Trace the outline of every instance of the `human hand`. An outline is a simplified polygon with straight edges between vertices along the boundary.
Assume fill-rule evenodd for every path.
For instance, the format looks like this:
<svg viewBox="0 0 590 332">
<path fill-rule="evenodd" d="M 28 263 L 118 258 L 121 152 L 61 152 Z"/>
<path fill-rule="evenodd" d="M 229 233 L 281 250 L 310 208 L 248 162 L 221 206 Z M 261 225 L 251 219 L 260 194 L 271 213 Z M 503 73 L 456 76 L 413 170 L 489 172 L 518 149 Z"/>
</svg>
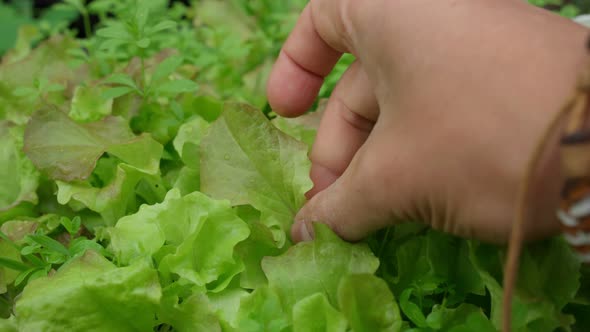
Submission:
<svg viewBox="0 0 590 332">
<path fill-rule="evenodd" d="M 518 187 L 524 175 L 528 158 L 552 118 L 570 94 L 585 58 L 584 46 L 587 30 L 565 19 L 514 0 L 373 1 L 311 0 L 285 44 L 268 81 L 268 101 L 278 114 L 289 117 L 299 116 L 310 108 L 325 77 L 344 51 L 354 54 L 357 60 L 342 77 L 328 102 L 311 155 L 313 188 L 308 195 L 310 199 L 298 214 L 291 235 L 297 241 L 311 239 L 311 222 L 324 222 L 346 240 L 357 240 L 378 229 L 402 220 L 423 221 L 438 229 L 462 236 L 502 243 L 508 238 L 517 201 Z M 559 182 L 557 158 L 547 158 L 543 173 L 536 178 L 534 210 L 535 226 L 527 237 L 538 237 L 550 234 L 557 228 L 553 212 L 558 200 Z"/>
</svg>

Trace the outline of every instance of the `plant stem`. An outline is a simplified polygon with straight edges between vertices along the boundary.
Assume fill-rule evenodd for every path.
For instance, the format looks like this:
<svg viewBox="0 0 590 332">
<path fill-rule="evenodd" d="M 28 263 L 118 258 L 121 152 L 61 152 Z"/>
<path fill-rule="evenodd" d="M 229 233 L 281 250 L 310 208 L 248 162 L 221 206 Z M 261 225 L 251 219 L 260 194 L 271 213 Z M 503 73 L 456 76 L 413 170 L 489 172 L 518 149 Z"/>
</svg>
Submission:
<svg viewBox="0 0 590 332">
<path fill-rule="evenodd" d="M 92 30 L 90 20 L 90 18 L 87 10 L 86 10 L 81 13 L 83 18 L 84 27 L 86 38 L 90 38 L 92 34 Z"/>
</svg>

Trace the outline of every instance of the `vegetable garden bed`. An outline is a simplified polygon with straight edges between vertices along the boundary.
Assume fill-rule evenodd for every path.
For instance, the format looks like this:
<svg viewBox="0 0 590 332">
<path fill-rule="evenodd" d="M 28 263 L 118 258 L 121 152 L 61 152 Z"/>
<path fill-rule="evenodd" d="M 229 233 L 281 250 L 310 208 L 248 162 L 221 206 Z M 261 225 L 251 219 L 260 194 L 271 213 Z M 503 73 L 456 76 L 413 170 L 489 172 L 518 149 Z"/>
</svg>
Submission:
<svg viewBox="0 0 590 332">
<path fill-rule="evenodd" d="M 0 68 L 0 331 L 497 331 L 501 325 L 502 269 L 506 249 L 442 234 L 411 222 L 378 232 L 362 243 L 344 243 L 325 226 L 315 225 L 316 240 L 292 246 L 288 233 L 294 215 L 304 202 L 304 193 L 310 189 L 308 152 L 315 136 L 313 112 L 307 120 L 277 119 L 267 105 L 263 88 L 273 60 L 306 0 L 205 0 L 192 2 L 94 0 L 86 5 L 80 0 L 70 0 L 43 10 L 31 10 L 31 2 L 0 3 L 0 17 L 7 31 L 0 44 L 5 50 Z M 581 265 L 560 237 L 527 246 L 523 255 L 513 311 L 513 331 L 587 331 L 590 327 L 590 269 Z M 320 98 L 327 97 L 352 57 L 345 55 L 322 89 Z M 570 17 L 589 9 L 573 1 L 555 9 Z M 19 27 L 16 43 L 8 32 Z M 557 5 L 546 1 L 538 5 Z"/>
</svg>

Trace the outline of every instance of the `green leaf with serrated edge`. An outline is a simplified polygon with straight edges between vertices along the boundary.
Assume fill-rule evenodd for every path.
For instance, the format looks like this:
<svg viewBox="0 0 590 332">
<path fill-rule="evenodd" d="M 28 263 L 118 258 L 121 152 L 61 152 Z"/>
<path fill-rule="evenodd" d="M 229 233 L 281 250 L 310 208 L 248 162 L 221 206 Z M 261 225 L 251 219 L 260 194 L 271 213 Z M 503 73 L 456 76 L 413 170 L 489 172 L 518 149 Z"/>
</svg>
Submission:
<svg viewBox="0 0 590 332">
<path fill-rule="evenodd" d="M 262 268 L 268 279 L 269 286 L 277 291 L 285 308 L 290 308 L 301 299 L 318 292 L 325 293 L 331 304 L 337 304 L 337 292 L 341 279 L 349 274 L 374 273 L 379 265 L 379 261 L 364 244 L 352 244 L 339 239 L 326 225 L 317 223 L 314 226 L 316 236 L 314 241 L 300 243 L 292 247 L 285 253 L 276 257 L 265 257 L 262 261 Z"/>
<path fill-rule="evenodd" d="M 166 78 L 170 75 L 182 64 L 184 60 L 182 56 L 174 55 L 167 58 L 157 65 L 156 69 L 155 69 L 151 79 L 152 84 Z"/>
<path fill-rule="evenodd" d="M 193 81 L 186 79 L 180 79 L 176 80 L 172 80 L 158 85 L 153 90 L 158 94 L 177 94 L 189 92 L 194 92 L 198 89 L 198 85 Z"/>
<path fill-rule="evenodd" d="M 129 75 L 121 73 L 117 73 L 110 76 L 101 83 L 106 84 L 118 84 L 124 86 L 125 86 L 138 90 L 137 84 L 135 82 Z"/>
<path fill-rule="evenodd" d="M 201 190 L 214 197 L 228 199 L 235 205 L 250 204 L 262 212 L 274 216 L 281 224 L 284 230 L 288 230 L 296 213 L 305 201 L 304 193 L 311 189 L 312 185 L 308 175 L 310 164 L 307 154 L 307 147 L 277 129 L 258 111 L 249 106 L 241 104 L 226 104 L 223 114 L 211 126 L 208 133 L 201 141 Z"/>
<path fill-rule="evenodd" d="M 147 27 L 146 32 L 146 34 L 151 35 L 161 31 L 168 30 L 176 28 L 177 24 L 176 22 L 168 20 L 166 20 L 158 23 L 152 27 Z"/>
<path fill-rule="evenodd" d="M 101 97 L 104 99 L 114 99 L 123 96 L 132 92 L 136 91 L 134 88 L 121 86 L 122 87 L 115 87 L 106 89 L 102 92 Z"/>
<path fill-rule="evenodd" d="M 96 35 L 105 38 L 119 39 L 126 40 L 131 39 L 132 37 L 127 30 L 123 24 L 119 22 L 114 23 L 110 23 L 109 26 L 100 29 L 96 31 Z"/>
<path fill-rule="evenodd" d="M 162 146 L 146 135 L 136 136 L 132 133 L 123 119 L 116 117 L 108 117 L 101 121 L 87 124 L 78 124 L 70 119 L 63 113 L 56 110 L 45 109 L 35 113 L 27 126 L 25 133 L 24 149 L 26 154 L 37 168 L 47 173 L 51 178 L 64 181 L 81 180 L 86 179 L 91 173 L 95 166 L 98 159 L 103 153 L 108 152 L 142 171 L 151 174 L 157 174 L 159 167 L 159 161 L 162 151 Z"/>
</svg>

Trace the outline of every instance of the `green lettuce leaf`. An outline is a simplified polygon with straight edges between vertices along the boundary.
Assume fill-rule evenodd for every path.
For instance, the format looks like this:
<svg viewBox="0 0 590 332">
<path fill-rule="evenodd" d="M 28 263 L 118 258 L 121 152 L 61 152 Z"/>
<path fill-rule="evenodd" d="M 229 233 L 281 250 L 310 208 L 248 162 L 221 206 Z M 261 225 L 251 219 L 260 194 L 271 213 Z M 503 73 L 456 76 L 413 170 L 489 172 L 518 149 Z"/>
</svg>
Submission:
<svg viewBox="0 0 590 332">
<path fill-rule="evenodd" d="M 348 324 L 346 319 L 343 314 L 336 310 L 329 302 L 324 294 L 320 293 L 316 293 L 305 298 L 296 303 L 293 309 L 293 332 L 343 332 L 347 331 Z"/>
<path fill-rule="evenodd" d="M 20 254 L 19 249 L 9 242 L 3 239 L 0 239 L 0 295 L 6 293 L 8 290 L 8 286 L 15 280 L 22 270 L 15 269 L 12 265 L 23 265 Z"/>
<path fill-rule="evenodd" d="M 579 261 L 571 250 L 562 239 L 554 238 L 532 246 L 527 247 L 521 259 L 521 266 L 519 274 L 519 283 L 512 303 L 512 330 L 517 332 L 552 331 L 560 327 L 567 327 L 575 321 L 572 316 L 562 313 L 563 304 L 572 300 L 579 286 Z M 501 277 L 502 261 L 497 248 L 481 244 L 471 243 L 471 258 L 491 297 L 491 319 L 496 329 L 500 329 L 502 321 L 502 308 L 503 290 L 496 276 Z"/>
<path fill-rule="evenodd" d="M 255 289 L 267 284 L 267 279 L 262 269 L 261 262 L 264 257 L 268 257 L 277 256 L 286 251 L 281 244 L 275 241 L 275 237 L 271 230 L 266 226 L 257 221 L 249 222 L 250 230 L 250 235 L 248 239 L 240 243 L 236 247 L 236 254 L 241 258 L 244 263 L 244 270 L 240 275 L 240 286 L 247 289 Z"/>
<path fill-rule="evenodd" d="M 305 201 L 304 193 L 310 189 L 312 185 L 308 175 L 311 162 L 307 159 L 307 147 L 302 143 L 295 140 L 273 126 L 260 111 L 243 104 L 226 104 L 224 111 L 218 120 L 212 124 L 208 133 L 201 141 L 201 190 L 215 198 L 229 199 L 233 205 L 250 204 L 263 213 L 278 220 L 284 230 L 290 227 L 293 218 Z"/>
<path fill-rule="evenodd" d="M 268 331 L 286 331 L 290 325 L 290 321 L 289 312 L 284 310 L 279 296 L 277 292 L 267 287 L 263 287 L 256 290 L 248 296 L 241 299 L 237 322 L 237 331 L 249 332 Z"/>
<path fill-rule="evenodd" d="M 32 164 L 26 157 L 22 151 L 23 143 L 23 135 L 24 131 L 23 127 L 13 126 L 6 122 L 0 122 L 0 223 L 2 219 L 1 215 L 18 206 L 23 202 L 37 203 L 37 198 L 36 191 L 38 184 L 39 175 Z"/>
<path fill-rule="evenodd" d="M 78 122 L 92 122 L 100 120 L 106 116 L 112 113 L 113 99 L 106 99 L 101 96 L 104 90 L 101 86 L 91 86 L 81 85 L 76 87 L 71 102 L 71 106 L 69 114 L 70 118 Z"/>
<path fill-rule="evenodd" d="M 485 332 L 493 332 L 497 331 L 493 324 L 489 320 L 483 312 L 481 308 L 479 308 L 474 305 L 465 303 L 454 309 L 441 306 L 435 307 L 431 314 L 426 319 L 429 327 L 437 331 L 446 332 L 468 332 L 472 331 Z"/>
<path fill-rule="evenodd" d="M 128 267 L 118 268 L 103 257 L 92 251 L 87 251 L 85 255 L 75 259 L 63 267 L 54 275 L 36 279 L 27 285 L 15 306 L 16 323 L 20 331 L 128 331 L 132 330 L 151 331 L 155 324 L 155 314 L 162 295 L 156 271 L 143 262 Z"/>
<path fill-rule="evenodd" d="M 381 331 L 396 332 L 400 331 L 402 325 L 402 321 L 399 309 L 394 297 L 385 281 L 370 274 L 355 274 L 343 277 L 338 288 L 338 299 L 339 307 L 348 320 L 352 328 L 356 332 L 365 332 Z"/>
<path fill-rule="evenodd" d="M 47 173 L 51 178 L 64 181 L 83 180 L 89 177 L 99 158 L 106 152 L 115 156 L 139 170 L 149 174 L 157 174 L 159 170 L 159 162 L 162 152 L 162 146 L 147 135 L 136 137 L 122 118 L 114 117 L 108 117 L 101 121 L 87 124 L 79 124 L 70 119 L 66 114 L 56 110 L 45 109 L 35 113 L 28 124 L 25 133 L 24 148 L 25 152 L 38 169 Z"/>
<path fill-rule="evenodd" d="M 162 203 L 150 206 L 145 205 L 135 214 L 123 218 L 110 230 L 111 242 L 111 249 L 123 264 L 128 264 L 136 260 L 143 260 L 165 249 L 164 254 L 159 254 L 159 269 L 165 279 L 170 279 L 174 274 L 196 285 L 218 291 L 224 289 L 234 276 L 243 270 L 243 264 L 234 255 L 234 246 L 248 237 L 249 230 L 246 224 L 238 217 L 227 201 L 216 201 L 198 192 L 181 197 L 178 189 L 172 189 Z"/>
<path fill-rule="evenodd" d="M 163 298 L 161 309 L 158 313 L 159 321 L 173 327 L 175 331 L 184 332 L 202 331 L 205 332 L 214 332 L 221 331 L 221 326 L 217 317 L 212 311 L 211 305 L 206 295 L 201 293 L 196 293 L 179 303 L 178 298 L 174 296 Z"/>
<path fill-rule="evenodd" d="M 198 170 L 200 165 L 200 146 L 201 140 L 205 133 L 209 125 L 209 123 L 200 117 L 194 117 L 193 119 L 185 123 L 179 128 L 178 133 L 173 142 L 173 146 L 186 165 L 191 168 Z"/>
<path fill-rule="evenodd" d="M 248 297 L 251 293 L 243 289 L 237 288 L 228 288 L 220 292 L 214 293 L 209 293 L 208 296 L 212 310 L 217 316 L 224 331 L 232 331 L 237 330 L 238 316 L 240 309 L 240 304 L 243 298 Z"/>
<path fill-rule="evenodd" d="M 5 319 L 0 318 L 0 331 L 7 332 L 18 332 L 17 326 L 14 317 L 9 317 L 11 318 Z"/>
<path fill-rule="evenodd" d="M 316 223 L 314 227 L 316 237 L 314 241 L 300 243 L 290 248 L 285 254 L 275 257 L 265 257 L 262 261 L 262 267 L 268 279 L 268 283 L 271 288 L 277 291 L 285 308 L 292 308 L 299 300 L 319 292 L 324 293 L 332 305 L 337 305 L 337 292 L 342 278 L 350 274 L 374 273 L 379 265 L 379 261 L 365 244 L 353 244 L 345 242 L 338 237 L 324 224 Z"/>
<path fill-rule="evenodd" d="M 137 210 L 136 187 L 141 180 L 154 177 L 154 176 L 146 174 L 127 164 L 120 164 L 116 169 L 115 176 L 110 183 L 101 188 L 92 186 L 88 181 L 82 182 L 70 182 L 56 181 L 58 190 L 57 195 L 57 199 L 60 204 L 69 204 L 74 208 L 78 210 L 86 208 L 98 213 L 102 216 L 106 225 L 114 225 L 118 219 Z"/>
</svg>

